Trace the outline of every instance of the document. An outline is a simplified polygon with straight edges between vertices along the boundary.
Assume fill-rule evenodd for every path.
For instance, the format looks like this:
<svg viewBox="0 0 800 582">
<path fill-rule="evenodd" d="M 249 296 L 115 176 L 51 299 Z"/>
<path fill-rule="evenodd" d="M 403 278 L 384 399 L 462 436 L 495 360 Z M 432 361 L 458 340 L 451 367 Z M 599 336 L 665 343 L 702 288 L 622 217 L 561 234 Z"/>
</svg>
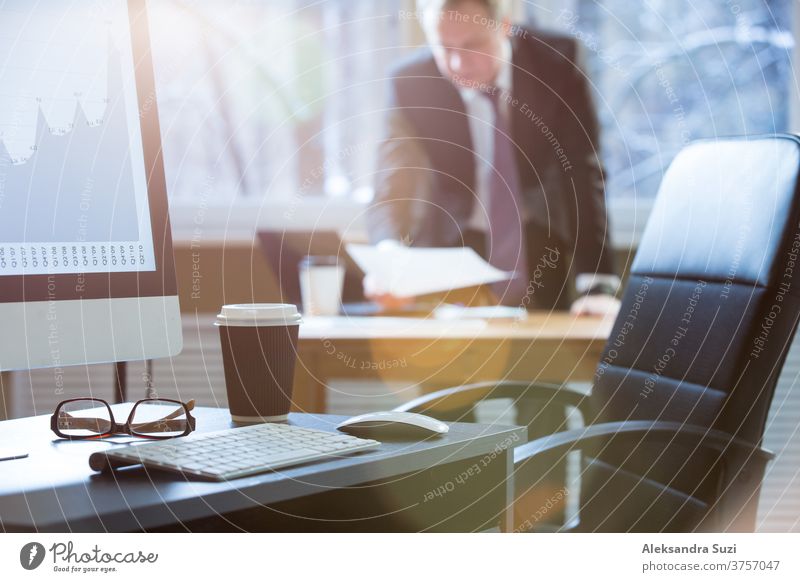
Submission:
<svg viewBox="0 0 800 582">
<path fill-rule="evenodd" d="M 378 288 L 397 297 L 410 297 L 493 283 L 510 279 L 512 274 L 497 269 L 485 261 L 472 248 L 413 248 L 395 244 L 381 244 L 376 246 L 348 244 L 346 248 L 351 257 Z"/>
<path fill-rule="evenodd" d="M 499 320 L 524 321 L 528 315 L 527 310 L 522 307 L 515 307 L 499 305 L 481 306 L 466 306 L 445 304 L 436 308 L 433 313 L 434 319 L 441 321 L 488 320 L 498 321 Z"/>
</svg>

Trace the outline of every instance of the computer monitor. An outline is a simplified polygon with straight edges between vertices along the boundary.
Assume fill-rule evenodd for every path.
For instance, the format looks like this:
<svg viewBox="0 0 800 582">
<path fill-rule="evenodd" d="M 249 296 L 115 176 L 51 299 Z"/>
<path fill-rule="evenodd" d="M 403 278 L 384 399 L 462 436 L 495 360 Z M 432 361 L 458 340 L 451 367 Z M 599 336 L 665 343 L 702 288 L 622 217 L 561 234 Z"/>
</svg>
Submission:
<svg viewBox="0 0 800 582">
<path fill-rule="evenodd" d="M 6 0 L 0 3 L 0 329 L 0 371 L 147 359 L 177 354 L 183 345 L 146 13 L 145 0 L 37 0 Z"/>
</svg>

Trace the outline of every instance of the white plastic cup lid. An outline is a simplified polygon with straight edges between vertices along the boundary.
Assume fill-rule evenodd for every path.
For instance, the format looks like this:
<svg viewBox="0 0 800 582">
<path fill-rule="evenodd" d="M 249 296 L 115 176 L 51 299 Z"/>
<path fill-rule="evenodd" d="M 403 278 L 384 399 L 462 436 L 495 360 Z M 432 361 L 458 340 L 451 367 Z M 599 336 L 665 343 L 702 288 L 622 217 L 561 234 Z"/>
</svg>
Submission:
<svg viewBox="0 0 800 582">
<path fill-rule="evenodd" d="M 236 304 L 223 306 L 214 325 L 241 326 L 267 326 L 296 325 L 302 323 L 302 318 L 296 306 L 291 304 Z"/>
</svg>

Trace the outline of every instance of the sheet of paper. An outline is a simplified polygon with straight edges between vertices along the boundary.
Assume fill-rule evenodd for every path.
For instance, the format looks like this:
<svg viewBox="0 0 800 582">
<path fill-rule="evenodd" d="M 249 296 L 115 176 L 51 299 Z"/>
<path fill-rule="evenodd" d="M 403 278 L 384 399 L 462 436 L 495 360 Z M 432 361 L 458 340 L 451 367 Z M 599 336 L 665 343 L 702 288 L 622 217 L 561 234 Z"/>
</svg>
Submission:
<svg viewBox="0 0 800 582">
<path fill-rule="evenodd" d="M 304 317 L 300 333 L 302 338 L 305 332 L 318 333 L 333 329 L 330 334 L 336 334 L 336 337 L 345 336 L 351 331 L 360 334 L 369 334 L 377 331 L 377 337 L 385 336 L 387 331 L 394 333 L 412 335 L 416 332 L 439 332 L 445 334 L 451 331 L 479 331 L 486 328 L 486 321 L 482 319 L 472 319 L 468 318 L 460 319 L 454 318 L 443 321 L 437 318 L 434 313 L 433 318 L 371 316 L 357 317 L 324 316 Z"/>
<path fill-rule="evenodd" d="M 492 283 L 509 279 L 511 274 L 499 270 L 489 264 L 470 248 L 413 248 L 400 245 L 381 245 L 375 246 L 348 244 L 347 251 L 353 259 L 366 274 L 370 276 L 378 288 L 397 297 L 411 297 Z"/>
<path fill-rule="evenodd" d="M 472 307 L 457 305 L 445 304 L 436 308 L 433 313 L 433 317 L 438 320 L 450 321 L 451 320 L 459 321 L 476 319 L 481 320 L 501 320 L 524 321 L 527 317 L 528 313 L 524 308 L 498 305 L 486 306 L 478 306 Z"/>
</svg>

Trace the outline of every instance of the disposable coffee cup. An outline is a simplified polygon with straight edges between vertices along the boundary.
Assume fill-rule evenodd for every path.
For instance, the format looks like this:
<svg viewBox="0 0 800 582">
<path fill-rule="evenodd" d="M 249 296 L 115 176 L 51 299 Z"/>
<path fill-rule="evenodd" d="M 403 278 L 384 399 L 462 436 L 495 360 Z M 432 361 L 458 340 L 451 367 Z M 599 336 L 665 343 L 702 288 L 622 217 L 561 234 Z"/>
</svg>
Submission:
<svg viewBox="0 0 800 582">
<path fill-rule="evenodd" d="M 299 326 L 302 320 L 295 305 L 285 304 L 241 304 L 223 306 L 215 322 L 220 331 L 226 387 L 230 412 L 233 421 L 243 423 L 286 421 L 291 405 Z"/>
<path fill-rule="evenodd" d="M 300 287 L 304 314 L 310 316 L 328 316 L 339 315 L 345 275 L 345 269 L 336 256 L 307 256 L 299 262 Z"/>
</svg>

